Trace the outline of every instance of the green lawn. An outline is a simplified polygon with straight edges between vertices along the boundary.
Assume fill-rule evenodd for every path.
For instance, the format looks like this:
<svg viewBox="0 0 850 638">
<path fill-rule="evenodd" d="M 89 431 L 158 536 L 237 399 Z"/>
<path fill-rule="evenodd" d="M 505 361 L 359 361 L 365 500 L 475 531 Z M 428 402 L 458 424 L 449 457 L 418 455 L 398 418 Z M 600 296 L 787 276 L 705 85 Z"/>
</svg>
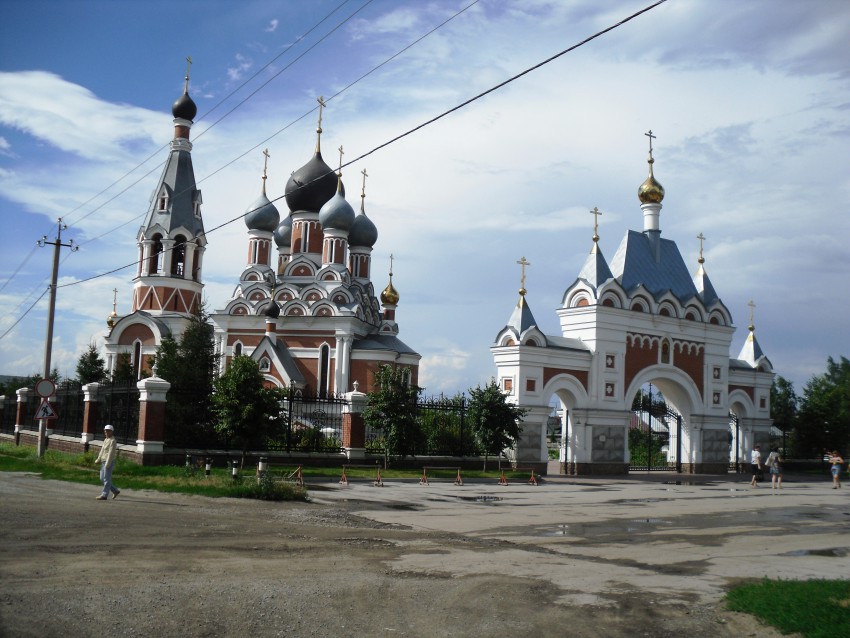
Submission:
<svg viewBox="0 0 850 638">
<path fill-rule="evenodd" d="M 827 580 L 792 581 L 766 579 L 759 582 L 735 587 L 726 595 L 727 605 L 730 610 L 750 613 L 784 633 L 797 633 L 808 638 L 836 638 L 840 636 L 850 636 L 850 580 L 831 581 Z"/>
<path fill-rule="evenodd" d="M 270 480 L 260 484 L 255 478 L 255 465 L 240 470 L 241 479 L 234 481 L 228 468 L 214 466 L 210 477 L 206 477 L 203 469 L 188 469 L 182 466 L 141 466 L 119 457 L 114 474 L 115 484 L 121 489 L 146 489 L 219 497 L 256 498 L 270 500 L 307 500 L 307 490 L 294 485 L 294 473 L 298 468 L 297 464 L 273 466 L 268 474 Z M 99 466 L 94 463 L 97 453 L 73 454 L 47 450 L 40 460 L 35 448 L 0 442 L 0 471 L 27 472 L 37 473 L 43 478 L 99 485 Z M 306 482 L 311 478 L 324 480 L 341 478 L 342 464 L 330 467 L 303 466 L 302 475 Z M 346 467 L 347 478 L 355 480 L 375 480 L 379 466 L 371 464 L 367 467 Z M 382 479 L 419 479 L 422 475 L 422 468 L 416 469 L 381 469 Z M 486 472 L 462 470 L 462 479 L 490 479 L 495 483 L 500 477 L 499 469 L 491 469 Z M 428 480 L 455 480 L 457 469 L 427 469 Z M 511 482 L 526 482 L 530 477 L 529 471 L 517 472 L 505 470 L 505 476 Z M 490 461 L 488 468 L 497 468 L 497 462 Z"/>
<path fill-rule="evenodd" d="M 227 468 L 215 468 L 208 478 L 203 471 L 188 471 L 186 467 L 172 466 L 143 466 L 118 458 L 114 473 L 114 482 L 119 489 L 144 489 L 218 497 L 253 498 L 267 500 L 307 500 L 307 490 L 286 481 L 273 481 L 257 482 L 253 468 L 248 472 L 243 472 L 240 480 L 234 480 Z M 36 448 L 17 446 L 0 442 L 0 471 L 39 473 L 42 478 L 83 483 L 99 486 L 99 466 L 94 463 L 97 453 L 71 454 L 47 450 L 42 458 L 38 459 Z"/>
</svg>

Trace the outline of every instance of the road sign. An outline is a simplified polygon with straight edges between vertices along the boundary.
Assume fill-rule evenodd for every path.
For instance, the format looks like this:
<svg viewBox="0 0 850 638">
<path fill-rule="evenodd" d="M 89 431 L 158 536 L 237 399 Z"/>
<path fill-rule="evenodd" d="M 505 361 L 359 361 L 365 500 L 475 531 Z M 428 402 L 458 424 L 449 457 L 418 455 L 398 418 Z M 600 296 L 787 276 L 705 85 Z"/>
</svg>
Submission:
<svg viewBox="0 0 850 638">
<path fill-rule="evenodd" d="M 55 392 L 56 387 L 52 380 L 44 378 L 46 379 L 40 379 L 35 385 L 35 389 L 36 393 L 39 397 L 46 398 L 52 396 Z"/>
<path fill-rule="evenodd" d="M 43 398 L 42 402 L 37 410 L 34 418 L 39 420 L 44 419 L 55 419 L 59 417 L 56 412 L 49 402 L 47 398 Z"/>
</svg>

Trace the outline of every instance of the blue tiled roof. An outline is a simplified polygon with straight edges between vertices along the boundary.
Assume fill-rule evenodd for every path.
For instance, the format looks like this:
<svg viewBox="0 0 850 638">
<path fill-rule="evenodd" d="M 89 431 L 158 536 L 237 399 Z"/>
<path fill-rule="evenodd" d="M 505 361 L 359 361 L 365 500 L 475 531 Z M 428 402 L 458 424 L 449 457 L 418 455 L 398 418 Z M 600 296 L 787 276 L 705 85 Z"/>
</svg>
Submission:
<svg viewBox="0 0 850 638">
<path fill-rule="evenodd" d="M 629 230 L 623 240 L 611 264 L 613 274 L 628 293 L 641 284 L 652 294 L 657 297 L 669 291 L 684 304 L 697 295 L 697 290 L 675 242 L 657 237 L 650 238 L 649 234 Z"/>
</svg>

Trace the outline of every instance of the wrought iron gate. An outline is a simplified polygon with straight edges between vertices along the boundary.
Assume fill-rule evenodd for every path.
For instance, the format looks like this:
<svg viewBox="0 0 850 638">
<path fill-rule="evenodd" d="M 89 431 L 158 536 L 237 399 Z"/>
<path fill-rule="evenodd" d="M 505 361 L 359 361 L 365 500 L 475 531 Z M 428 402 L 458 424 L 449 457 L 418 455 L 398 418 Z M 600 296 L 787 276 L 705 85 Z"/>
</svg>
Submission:
<svg viewBox="0 0 850 638">
<path fill-rule="evenodd" d="M 682 471 L 681 450 L 682 416 L 667 406 L 661 407 L 642 400 L 640 409 L 634 411 L 629 425 L 628 442 L 630 454 L 629 471 Z"/>
</svg>

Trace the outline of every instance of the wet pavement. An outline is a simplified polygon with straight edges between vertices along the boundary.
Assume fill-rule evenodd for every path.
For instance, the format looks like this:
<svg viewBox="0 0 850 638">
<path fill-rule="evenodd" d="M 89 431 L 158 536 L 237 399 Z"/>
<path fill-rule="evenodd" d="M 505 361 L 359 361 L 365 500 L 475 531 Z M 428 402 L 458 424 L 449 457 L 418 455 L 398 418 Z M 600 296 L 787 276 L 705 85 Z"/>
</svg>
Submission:
<svg viewBox="0 0 850 638">
<path fill-rule="evenodd" d="M 850 566 L 850 490 L 833 490 L 828 479 L 788 477 L 781 491 L 772 492 L 769 484 L 751 488 L 747 476 L 634 475 L 614 478 L 548 477 L 537 486 L 518 480 L 500 486 L 494 481 L 467 481 L 460 487 L 449 480 L 420 485 L 417 481 L 385 480 L 382 488 L 365 480 L 341 486 L 328 482 L 311 495 L 319 503 L 344 503 L 351 512 L 381 523 L 465 536 L 493 543 L 486 555 L 475 549 L 446 549 L 443 555 L 429 555 L 427 562 L 416 552 L 395 562 L 394 570 L 413 569 L 457 576 L 491 573 L 502 563 L 510 564 L 512 572 L 550 582 L 565 591 L 565 600 L 574 603 L 605 604 L 612 594 L 634 588 L 682 601 L 716 602 L 731 582 L 766 576 L 785 579 L 847 578 Z"/>
</svg>

